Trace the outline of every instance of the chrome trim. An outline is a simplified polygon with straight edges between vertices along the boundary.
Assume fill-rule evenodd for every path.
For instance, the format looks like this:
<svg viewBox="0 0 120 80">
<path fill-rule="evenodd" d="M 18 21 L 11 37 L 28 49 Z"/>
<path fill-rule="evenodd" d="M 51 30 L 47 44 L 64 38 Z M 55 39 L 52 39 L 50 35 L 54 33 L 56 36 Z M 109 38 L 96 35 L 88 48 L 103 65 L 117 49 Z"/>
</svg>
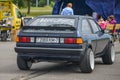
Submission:
<svg viewBox="0 0 120 80">
<path fill-rule="evenodd" d="M 60 50 L 73 51 L 84 51 L 84 49 L 70 49 L 66 48 L 68 49 L 60 48 L 44 48 L 32 47 L 17 47 L 15 48 L 22 49 L 32 49 L 39 50 L 37 49 L 48 50 Z"/>
</svg>

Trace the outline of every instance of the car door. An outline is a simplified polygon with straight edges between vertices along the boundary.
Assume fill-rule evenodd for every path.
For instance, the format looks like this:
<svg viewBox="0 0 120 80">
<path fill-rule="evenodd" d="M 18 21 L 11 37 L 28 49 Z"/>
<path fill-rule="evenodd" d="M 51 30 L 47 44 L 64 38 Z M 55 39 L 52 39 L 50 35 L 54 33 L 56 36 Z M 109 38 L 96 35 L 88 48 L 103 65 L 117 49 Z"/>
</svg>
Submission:
<svg viewBox="0 0 120 80">
<path fill-rule="evenodd" d="M 81 21 L 82 25 L 80 26 L 83 26 L 79 29 L 81 29 L 82 37 L 84 40 L 85 41 L 89 44 L 92 45 L 93 52 L 97 51 L 96 50 L 97 42 L 96 43 L 97 39 L 97 36 L 94 34 L 93 34 L 90 24 L 89 24 L 87 19 L 82 19 Z"/>
<path fill-rule="evenodd" d="M 107 34 L 104 33 L 100 27 L 94 20 L 90 19 L 89 20 L 89 21 L 93 30 L 93 34 L 95 34 L 96 35 L 98 40 L 97 39 L 97 44 L 96 53 L 101 53 L 103 51 L 107 44 L 109 39 L 108 40 Z"/>
</svg>

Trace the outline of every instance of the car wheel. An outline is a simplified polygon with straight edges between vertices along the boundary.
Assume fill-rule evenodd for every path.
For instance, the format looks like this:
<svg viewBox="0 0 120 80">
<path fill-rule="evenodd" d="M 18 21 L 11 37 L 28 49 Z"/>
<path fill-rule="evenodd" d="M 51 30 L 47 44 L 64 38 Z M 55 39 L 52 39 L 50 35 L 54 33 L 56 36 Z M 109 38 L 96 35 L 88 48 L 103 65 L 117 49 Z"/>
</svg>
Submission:
<svg viewBox="0 0 120 80">
<path fill-rule="evenodd" d="M 104 55 L 102 56 L 102 60 L 104 64 L 113 64 L 115 60 L 115 50 L 113 45 L 111 43 L 106 50 Z"/>
<path fill-rule="evenodd" d="M 17 64 L 19 69 L 22 70 L 30 70 L 31 66 L 32 66 L 32 62 L 27 60 L 26 60 L 20 56 L 17 56 Z"/>
<path fill-rule="evenodd" d="M 88 49 L 86 54 L 83 59 L 80 65 L 80 68 L 83 73 L 91 73 L 94 69 L 95 65 L 95 61 L 94 54 L 92 50 L 93 49 Z"/>
<path fill-rule="evenodd" d="M 6 41 L 7 39 L 7 31 L 2 31 L 1 34 L 1 41 Z"/>
<path fill-rule="evenodd" d="M 119 32 L 118 36 L 119 44 L 120 42 L 120 34 Z"/>
</svg>

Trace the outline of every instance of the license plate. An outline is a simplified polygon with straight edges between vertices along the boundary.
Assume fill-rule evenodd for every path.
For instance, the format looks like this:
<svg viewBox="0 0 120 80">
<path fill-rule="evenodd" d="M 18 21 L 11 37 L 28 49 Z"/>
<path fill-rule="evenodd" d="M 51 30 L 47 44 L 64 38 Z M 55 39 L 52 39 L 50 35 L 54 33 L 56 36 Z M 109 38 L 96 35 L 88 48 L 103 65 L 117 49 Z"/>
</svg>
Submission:
<svg viewBox="0 0 120 80">
<path fill-rule="evenodd" d="M 59 43 L 59 38 L 36 38 L 36 42 L 39 43 Z"/>
</svg>

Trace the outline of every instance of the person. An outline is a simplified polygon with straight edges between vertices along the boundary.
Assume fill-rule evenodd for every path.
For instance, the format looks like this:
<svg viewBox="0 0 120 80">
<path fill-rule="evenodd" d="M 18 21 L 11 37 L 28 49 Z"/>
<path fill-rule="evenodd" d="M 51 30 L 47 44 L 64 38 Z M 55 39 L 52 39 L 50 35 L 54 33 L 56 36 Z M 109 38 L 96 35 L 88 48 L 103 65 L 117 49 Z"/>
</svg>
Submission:
<svg viewBox="0 0 120 80">
<path fill-rule="evenodd" d="M 108 17 L 108 23 L 111 24 L 116 24 L 116 20 L 115 20 L 113 15 L 112 15 Z"/>
<path fill-rule="evenodd" d="M 117 24 L 116 20 L 115 20 L 113 15 L 112 15 L 108 17 L 108 24 L 113 24 L 113 29 L 109 31 L 113 34 L 112 35 L 115 42 L 117 38 L 116 31 L 116 22 Z"/>
<path fill-rule="evenodd" d="M 97 12 L 93 12 L 92 15 L 93 19 L 96 21 L 98 21 L 98 16 Z"/>
<path fill-rule="evenodd" d="M 104 20 L 102 17 L 98 20 L 98 24 L 101 26 L 102 30 L 105 30 L 107 25 L 107 22 L 105 21 Z"/>
<path fill-rule="evenodd" d="M 113 24 L 114 26 L 113 25 L 113 30 L 110 31 L 113 33 L 117 32 L 116 31 L 115 29 L 116 25 L 116 20 L 115 20 L 113 15 L 112 15 L 108 17 L 108 24 Z"/>
<path fill-rule="evenodd" d="M 74 13 L 72 7 L 73 6 L 72 3 L 68 3 L 67 6 L 68 7 L 66 7 L 62 10 L 61 15 L 74 15 Z"/>
</svg>

